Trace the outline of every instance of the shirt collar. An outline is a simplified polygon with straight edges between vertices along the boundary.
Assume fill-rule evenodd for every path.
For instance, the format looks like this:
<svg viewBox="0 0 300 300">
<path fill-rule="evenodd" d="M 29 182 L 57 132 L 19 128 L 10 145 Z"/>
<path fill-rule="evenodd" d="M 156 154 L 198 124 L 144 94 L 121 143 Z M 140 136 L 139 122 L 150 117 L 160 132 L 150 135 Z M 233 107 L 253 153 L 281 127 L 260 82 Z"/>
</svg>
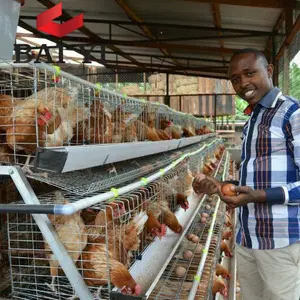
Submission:
<svg viewBox="0 0 300 300">
<path fill-rule="evenodd" d="M 266 108 L 271 108 L 274 101 L 277 101 L 278 96 L 281 92 L 279 88 L 275 87 L 269 91 L 260 101 L 258 104 Z M 248 105 L 244 111 L 245 116 L 246 115 L 250 115 L 251 114 L 253 110 L 252 107 L 249 106 Z"/>
</svg>

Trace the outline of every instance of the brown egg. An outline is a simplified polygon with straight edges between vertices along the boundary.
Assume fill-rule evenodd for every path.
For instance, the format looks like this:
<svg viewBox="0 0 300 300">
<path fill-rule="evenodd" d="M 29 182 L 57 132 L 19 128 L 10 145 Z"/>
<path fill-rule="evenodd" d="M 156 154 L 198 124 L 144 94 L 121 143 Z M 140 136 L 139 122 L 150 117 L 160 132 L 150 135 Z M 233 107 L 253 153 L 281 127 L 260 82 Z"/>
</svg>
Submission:
<svg viewBox="0 0 300 300">
<path fill-rule="evenodd" d="M 185 237 L 190 241 L 192 241 L 192 240 L 195 235 L 193 234 L 189 234 Z"/>
<path fill-rule="evenodd" d="M 205 208 L 208 210 L 212 209 L 211 208 L 211 206 L 207 204 L 206 204 Z"/>
<path fill-rule="evenodd" d="M 207 218 L 205 217 L 201 217 L 200 223 L 201 222 L 203 224 L 205 224 L 207 220 Z"/>
<path fill-rule="evenodd" d="M 230 189 L 233 187 L 234 187 L 234 185 L 229 183 L 230 184 L 225 184 L 222 188 L 222 190 L 221 188 L 223 194 L 226 196 L 235 196 L 238 194 Z"/>
<path fill-rule="evenodd" d="M 176 276 L 179 277 L 183 277 L 185 275 L 186 271 L 186 269 L 184 267 L 178 266 L 175 271 Z"/>
<path fill-rule="evenodd" d="M 201 212 L 201 217 L 207 218 L 209 215 L 207 213 L 203 212 L 202 214 Z"/>
<path fill-rule="evenodd" d="M 193 243 L 198 243 L 199 241 L 199 237 L 198 236 L 194 236 L 192 240 Z"/>
<path fill-rule="evenodd" d="M 184 259 L 191 259 L 193 255 L 193 253 L 191 251 L 187 250 L 183 252 L 183 255 Z"/>
</svg>

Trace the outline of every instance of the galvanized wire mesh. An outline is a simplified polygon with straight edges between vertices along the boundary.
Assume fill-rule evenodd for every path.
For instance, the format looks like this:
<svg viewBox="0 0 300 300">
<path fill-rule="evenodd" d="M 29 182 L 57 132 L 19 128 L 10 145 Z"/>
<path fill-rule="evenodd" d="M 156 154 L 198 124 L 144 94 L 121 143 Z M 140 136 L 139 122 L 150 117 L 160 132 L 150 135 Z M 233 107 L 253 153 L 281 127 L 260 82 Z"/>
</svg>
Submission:
<svg viewBox="0 0 300 300">
<path fill-rule="evenodd" d="M 130 95 L 146 95 L 150 97 L 151 102 L 153 98 L 150 95 L 155 95 L 160 96 L 161 100 L 167 93 L 167 77 L 165 73 L 151 72 L 138 72 L 125 69 L 111 69 L 103 67 L 97 67 L 85 65 L 66 65 L 62 65 L 62 70 L 89 81 L 93 83 L 99 82 L 106 88 L 113 91 Z M 194 94 L 209 94 L 214 93 L 221 94 L 234 93 L 231 85 L 228 80 L 180 75 L 169 75 L 169 95 Z"/>
<path fill-rule="evenodd" d="M 75 146 L 89 144 L 105 144 L 144 141 L 152 141 L 169 140 L 173 138 L 189 137 L 203 134 L 195 132 L 204 126 L 205 121 L 176 111 L 165 105 L 143 101 L 128 96 L 124 93 L 116 93 L 101 86 L 95 85 L 57 69 L 52 68 L 44 64 L 25 64 L 21 66 L 10 63 L 2 63 L 0 75 L 0 99 L 1 103 L 0 112 L 0 163 L 30 165 L 30 155 L 34 154 L 38 147 L 47 148 L 65 146 Z M 164 130 L 169 127 L 169 134 Z M 174 137 L 173 131 L 176 131 L 176 137 Z"/>
<path fill-rule="evenodd" d="M 200 164 L 201 152 L 197 158 L 190 162 L 184 161 L 174 169 L 157 181 L 137 190 L 109 201 L 101 203 L 81 212 L 81 218 L 78 213 L 71 216 L 51 216 L 50 219 L 60 238 L 72 257 L 83 277 L 93 293 L 97 293 L 101 299 L 109 299 L 113 285 L 122 288 L 109 274 L 109 269 L 105 267 L 110 263 L 110 273 L 119 264 L 118 273 L 122 267 L 126 273 L 129 267 L 137 260 L 152 241 L 156 231 L 152 231 L 150 227 L 143 225 L 136 231 L 129 229 L 138 215 L 144 210 L 149 217 L 150 211 L 161 224 L 165 223 L 172 231 L 180 233 L 182 229 L 180 224 L 168 223 L 167 215 L 172 214 L 179 209 L 178 193 L 191 193 L 191 176 L 189 172 L 189 164 L 193 163 Z M 48 246 L 31 216 L 20 214 L 11 214 L 8 219 L 9 245 L 9 253 L 10 257 L 13 295 L 14 299 L 67 299 L 71 297 L 75 297 L 75 293 L 67 278 L 59 268 Z M 68 193 L 56 192 L 39 197 L 42 204 L 53 203 L 63 203 L 77 201 L 81 198 Z"/>
<path fill-rule="evenodd" d="M 197 150 L 203 145 L 210 142 L 215 138 L 211 137 L 203 142 L 202 143 L 186 147 L 179 150 L 172 151 L 165 153 L 139 158 L 133 160 L 110 164 L 104 167 L 97 167 L 90 169 L 70 172 L 66 173 L 62 176 L 59 174 L 48 174 L 47 179 L 38 173 L 27 176 L 29 177 L 48 184 L 78 195 L 87 195 L 96 192 L 104 191 L 112 186 L 118 186 L 135 180 L 149 174 L 153 173 L 157 170 L 169 164 L 183 154 Z M 219 144 L 223 141 L 219 140 Z"/>
</svg>

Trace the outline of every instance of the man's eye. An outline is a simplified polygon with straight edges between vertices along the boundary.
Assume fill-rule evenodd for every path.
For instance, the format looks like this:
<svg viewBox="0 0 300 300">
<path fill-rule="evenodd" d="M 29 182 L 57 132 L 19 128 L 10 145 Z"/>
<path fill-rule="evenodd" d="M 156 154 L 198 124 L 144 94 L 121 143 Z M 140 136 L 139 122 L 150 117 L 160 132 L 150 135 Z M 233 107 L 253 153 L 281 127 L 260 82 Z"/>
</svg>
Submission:
<svg viewBox="0 0 300 300">
<path fill-rule="evenodd" d="M 253 76 L 254 72 L 247 72 L 247 76 Z"/>
<path fill-rule="evenodd" d="M 237 84 L 239 80 L 237 79 L 239 78 L 234 78 L 231 80 L 233 84 Z"/>
</svg>

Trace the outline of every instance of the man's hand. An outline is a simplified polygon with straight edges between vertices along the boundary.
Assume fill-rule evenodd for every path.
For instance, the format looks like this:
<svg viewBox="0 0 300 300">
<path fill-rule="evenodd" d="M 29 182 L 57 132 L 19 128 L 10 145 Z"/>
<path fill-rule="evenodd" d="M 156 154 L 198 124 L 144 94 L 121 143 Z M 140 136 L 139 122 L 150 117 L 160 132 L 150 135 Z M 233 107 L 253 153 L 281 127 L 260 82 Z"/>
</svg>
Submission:
<svg viewBox="0 0 300 300">
<path fill-rule="evenodd" d="M 222 194 L 220 194 L 221 198 L 221 200 L 225 202 L 230 208 L 235 208 L 241 206 L 247 205 L 249 203 L 253 203 L 266 202 L 266 194 L 264 190 L 254 190 L 250 187 L 246 186 L 234 186 L 231 190 L 239 194 L 236 195 L 238 196 L 226 196 Z"/>
<path fill-rule="evenodd" d="M 202 194 L 202 193 L 210 195 L 217 193 L 219 193 L 221 188 L 222 184 L 221 182 L 217 180 L 213 177 L 202 174 L 200 174 L 196 176 L 193 182 L 192 186 L 196 194 Z"/>
</svg>

